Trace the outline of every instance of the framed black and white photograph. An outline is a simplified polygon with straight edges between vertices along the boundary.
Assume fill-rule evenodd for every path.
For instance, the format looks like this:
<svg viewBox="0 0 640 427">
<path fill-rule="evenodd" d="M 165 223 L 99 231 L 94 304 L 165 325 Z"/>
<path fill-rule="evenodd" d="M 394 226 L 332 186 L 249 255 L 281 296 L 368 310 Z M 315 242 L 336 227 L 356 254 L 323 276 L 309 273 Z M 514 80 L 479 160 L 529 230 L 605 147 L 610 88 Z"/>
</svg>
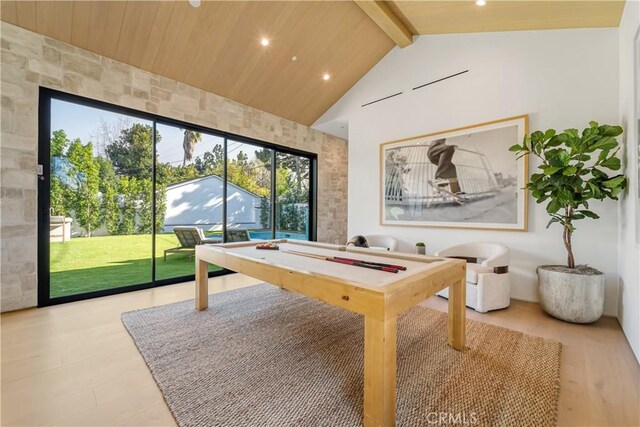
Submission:
<svg viewBox="0 0 640 427">
<path fill-rule="evenodd" d="M 385 143 L 380 147 L 381 179 L 381 225 L 424 226 L 527 231 L 527 195 L 524 189 L 528 175 L 528 160 L 527 155 L 517 160 L 517 154 L 509 151 L 510 146 L 521 143 L 528 130 L 528 115 L 514 117 Z"/>
</svg>

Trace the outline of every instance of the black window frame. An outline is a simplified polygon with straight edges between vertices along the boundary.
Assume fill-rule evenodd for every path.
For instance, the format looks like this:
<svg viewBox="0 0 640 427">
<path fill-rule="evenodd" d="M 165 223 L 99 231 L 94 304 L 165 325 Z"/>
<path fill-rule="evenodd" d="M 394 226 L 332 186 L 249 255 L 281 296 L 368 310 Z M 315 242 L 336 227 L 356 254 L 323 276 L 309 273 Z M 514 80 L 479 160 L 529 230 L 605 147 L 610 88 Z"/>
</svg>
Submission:
<svg viewBox="0 0 640 427">
<path fill-rule="evenodd" d="M 227 140 L 231 140 L 273 150 L 273 158 L 279 152 L 308 158 L 310 162 L 309 215 L 309 241 L 317 241 L 317 175 L 318 163 L 317 154 L 269 142 L 168 117 L 44 87 L 39 88 L 38 125 L 38 162 L 42 167 L 42 175 L 38 176 L 37 197 L 37 253 L 38 257 L 37 268 L 38 307 L 42 307 L 168 285 L 195 280 L 195 275 L 180 276 L 156 281 L 155 250 L 156 231 L 155 226 L 155 197 L 152 198 L 152 242 L 151 246 L 152 282 L 121 286 L 115 288 L 51 298 L 50 293 L 50 233 L 49 229 L 50 185 L 51 162 L 50 157 L 51 120 L 51 100 L 58 100 L 129 116 L 139 119 L 150 121 L 155 131 L 157 124 L 186 128 L 222 138 L 225 155 L 223 177 L 223 207 L 222 230 L 225 239 L 228 219 L 226 198 L 227 176 Z M 220 276 L 234 272 L 226 269 L 209 273 L 209 277 Z M 156 183 L 155 159 L 152 172 L 154 195 Z M 276 233 L 275 220 L 272 216 L 270 223 L 272 236 Z M 276 195 L 273 190 L 270 195 L 270 205 L 274 208 Z M 156 149 L 155 132 L 153 134 L 153 157 L 156 158 Z M 272 186 L 275 185 L 274 165 L 272 161 Z"/>
</svg>

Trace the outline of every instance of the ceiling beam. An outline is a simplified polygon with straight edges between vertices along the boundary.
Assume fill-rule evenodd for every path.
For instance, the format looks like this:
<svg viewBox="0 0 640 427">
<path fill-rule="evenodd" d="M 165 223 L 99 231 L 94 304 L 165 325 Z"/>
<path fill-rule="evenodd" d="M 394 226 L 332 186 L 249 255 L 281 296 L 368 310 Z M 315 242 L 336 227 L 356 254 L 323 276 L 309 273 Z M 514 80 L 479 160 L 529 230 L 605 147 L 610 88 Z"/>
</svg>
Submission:
<svg viewBox="0 0 640 427">
<path fill-rule="evenodd" d="M 390 9 L 384 1 L 360 0 L 353 0 L 387 35 L 399 46 L 403 48 L 411 44 L 413 40 L 413 35 L 395 14 Z"/>
</svg>

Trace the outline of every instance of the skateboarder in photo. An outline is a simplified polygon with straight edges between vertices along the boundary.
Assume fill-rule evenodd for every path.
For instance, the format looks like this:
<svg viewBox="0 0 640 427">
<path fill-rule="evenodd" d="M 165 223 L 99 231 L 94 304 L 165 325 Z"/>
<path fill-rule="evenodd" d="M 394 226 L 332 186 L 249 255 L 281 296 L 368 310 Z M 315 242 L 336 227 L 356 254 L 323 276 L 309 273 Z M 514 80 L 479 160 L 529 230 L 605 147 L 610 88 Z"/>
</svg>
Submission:
<svg viewBox="0 0 640 427">
<path fill-rule="evenodd" d="M 464 194 L 461 190 L 458 180 L 456 166 L 452 163 L 452 159 L 455 152 L 456 146 L 452 145 L 446 145 L 446 139 L 442 138 L 432 142 L 428 149 L 427 154 L 429 161 L 437 167 L 435 175 L 435 180 L 432 184 L 440 191 L 446 191 L 445 187 L 449 186 L 451 195 L 457 203 L 462 204 L 464 200 L 461 196 Z"/>
</svg>

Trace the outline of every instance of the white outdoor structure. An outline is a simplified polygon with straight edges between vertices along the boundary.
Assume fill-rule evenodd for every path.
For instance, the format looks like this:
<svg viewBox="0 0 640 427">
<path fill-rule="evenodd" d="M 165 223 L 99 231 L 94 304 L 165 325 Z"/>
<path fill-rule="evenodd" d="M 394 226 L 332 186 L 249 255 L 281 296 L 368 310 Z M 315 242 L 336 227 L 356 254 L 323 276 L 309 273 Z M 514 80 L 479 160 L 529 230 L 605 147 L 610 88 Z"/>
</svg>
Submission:
<svg viewBox="0 0 640 427">
<path fill-rule="evenodd" d="M 508 248 L 502 245 L 494 243 L 467 243 L 458 245 L 436 252 L 435 256 L 450 257 L 461 257 L 467 259 L 466 291 L 466 305 L 481 313 L 489 311 L 508 307 L 510 303 L 510 285 L 508 267 L 510 260 L 510 252 Z M 437 293 L 437 295 L 448 298 L 448 288 Z M 478 263 L 481 259 L 484 262 Z"/>
<path fill-rule="evenodd" d="M 68 217 L 62 216 L 50 216 L 50 242 L 65 242 L 71 240 L 71 226 L 73 219 Z"/>
<path fill-rule="evenodd" d="M 170 185 L 166 189 L 166 211 L 164 223 L 164 232 L 171 232 L 174 226 L 198 226 L 206 230 L 221 229 L 223 196 L 223 179 L 215 175 L 211 175 Z M 249 229 L 256 228 L 262 228 L 260 221 L 261 204 L 259 196 L 243 189 L 231 183 L 228 183 L 227 192 L 227 212 L 229 223 Z"/>
</svg>

